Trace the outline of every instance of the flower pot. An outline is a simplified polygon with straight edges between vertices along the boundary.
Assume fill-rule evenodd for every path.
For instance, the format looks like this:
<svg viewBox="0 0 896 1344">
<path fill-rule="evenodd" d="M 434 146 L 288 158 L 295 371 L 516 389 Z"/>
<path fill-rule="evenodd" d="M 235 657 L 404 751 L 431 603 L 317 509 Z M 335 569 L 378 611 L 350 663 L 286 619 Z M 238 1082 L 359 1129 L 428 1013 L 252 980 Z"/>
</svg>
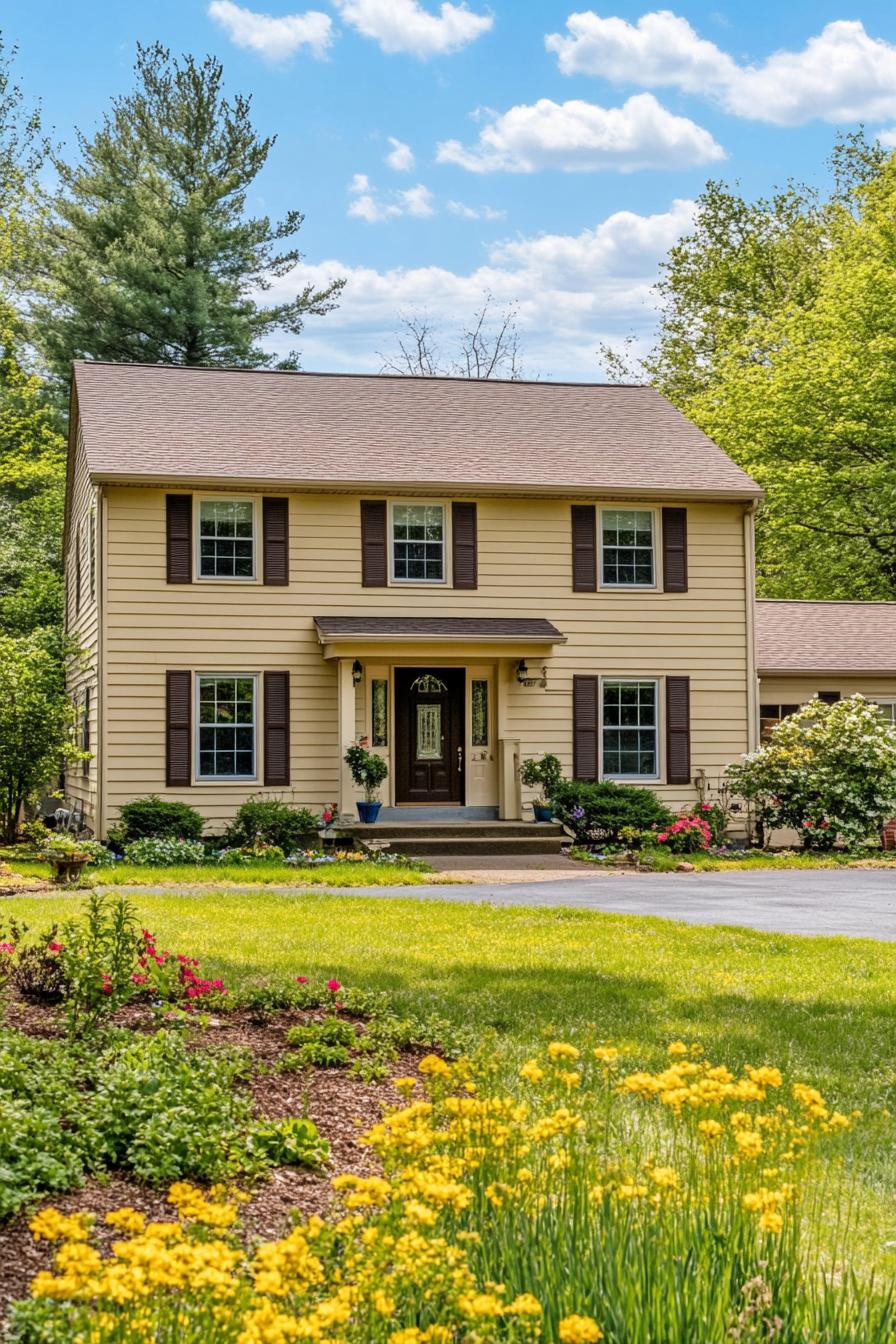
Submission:
<svg viewBox="0 0 896 1344">
<path fill-rule="evenodd" d="M 533 804 L 534 817 L 536 822 L 550 822 L 553 817 L 553 808 L 550 806 L 541 806 Z"/>
<path fill-rule="evenodd" d="M 77 857 L 50 857 L 50 862 L 52 869 L 52 882 L 62 885 L 70 885 L 78 882 L 82 871 L 89 860 L 89 855 Z"/>
<path fill-rule="evenodd" d="M 375 823 L 382 805 L 380 801 L 358 801 L 357 808 L 360 821 L 364 824 L 371 824 Z"/>
</svg>

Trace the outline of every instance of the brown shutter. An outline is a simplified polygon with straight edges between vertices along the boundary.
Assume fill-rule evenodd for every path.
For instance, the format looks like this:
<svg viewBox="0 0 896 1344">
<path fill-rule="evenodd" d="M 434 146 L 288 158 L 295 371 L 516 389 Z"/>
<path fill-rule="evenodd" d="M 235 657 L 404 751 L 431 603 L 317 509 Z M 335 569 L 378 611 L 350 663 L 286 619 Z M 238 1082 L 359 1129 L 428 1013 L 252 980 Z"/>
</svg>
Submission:
<svg viewBox="0 0 896 1344">
<path fill-rule="evenodd" d="M 264 497 L 262 503 L 263 531 L 263 581 L 265 585 L 287 586 L 289 582 L 289 501 L 287 497 Z"/>
<path fill-rule="evenodd" d="M 688 592 L 687 529 L 687 512 L 686 508 L 662 508 L 663 572 L 663 586 L 665 592 Z"/>
<path fill-rule="evenodd" d="M 290 781 L 290 677 L 287 671 L 269 671 L 264 673 L 264 785 L 288 785 Z"/>
<path fill-rule="evenodd" d="M 571 509 L 572 543 L 573 591 L 596 591 L 597 577 L 596 508 L 590 505 L 573 505 Z"/>
<path fill-rule="evenodd" d="M 690 678 L 686 676 L 667 676 L 666 681 L 666 782 L 670 784 L 688 784 L 691 780 L 690 742 L 690 709 L 689 690 Z"/>
<path fill-rule="evenodd" d="M 191 782 L 191 700 L 192 676 L 190 671 L 166 671 L 166 785 L 170 787 L 190 786 Z"/>
<path fill-rule="evenodd" d="M 192 582 L 192 496 L 188 494 L 168 494 L 166 498 L 167 554 L 167 583 L 188 584 Z"/>
<path fill-rule="evenodd" d="M 385 501 L 361 500 L 362 585 L 366 587 L 387 586 L 388 576 L 387 551 L 387 506 Z"/>
<path fill-rule="evenodd" d="M 476 589 L 478 585 L 477 554 L 477 507 L 475 503 L 457 502 L 452 505 L 452 539 L 453 559 L 452 563 L 453 587 L 460 589 Z"/>
<path fill-rule="evenodd" d="M 595 676 L 573 676 L 573 743 L 574 751 L 573 774 L 576 780 L 594 781 L 598 779 L 599 769 L 599 678 Z"/>
</svg>

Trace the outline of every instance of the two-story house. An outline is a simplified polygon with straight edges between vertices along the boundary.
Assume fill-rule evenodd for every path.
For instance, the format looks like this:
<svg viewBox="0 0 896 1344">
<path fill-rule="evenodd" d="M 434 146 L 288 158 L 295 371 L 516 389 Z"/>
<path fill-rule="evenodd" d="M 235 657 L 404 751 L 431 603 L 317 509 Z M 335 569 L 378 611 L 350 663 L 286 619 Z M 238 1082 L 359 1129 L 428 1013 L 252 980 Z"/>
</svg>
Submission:
<svg viewBox="0 0 896 1344">
<path fill-rule="evenodd" d="M 468 807 L 509 820 L 522 816 L 519 760 L 555 751 L 571 776 L 645 784 L 676 808 L 696 800 L 695 779 L 714 778 L 755 743 L 758 721 L 753 626 L 753 516 L 760 490 L 726 455 L 658 393 L 648 387 L 243 371 L 79 362 L 74 370 L 66 541 L 68 626 L 88 652 L 72 683 L 91 760 L 68 774 L 67 795 L 101 836 L 127 800 L 152 792 L 194 804 L 218 833 L 246 796 L 265 790 L 317 809 L 333 800 L 350 812 L 357 796 L 342 760 L 346 745 L 362 736 L 390 761 L 383 799 L 393 806 Z"/>
</svg>

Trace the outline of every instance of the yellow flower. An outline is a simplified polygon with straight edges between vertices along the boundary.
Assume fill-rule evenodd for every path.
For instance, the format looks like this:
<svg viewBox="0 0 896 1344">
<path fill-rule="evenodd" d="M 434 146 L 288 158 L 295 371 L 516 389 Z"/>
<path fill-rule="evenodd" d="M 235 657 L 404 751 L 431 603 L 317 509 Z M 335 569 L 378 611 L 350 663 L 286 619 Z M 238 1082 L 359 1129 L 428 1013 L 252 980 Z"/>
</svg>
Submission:
<svg viewBox="0 0 896 1344">
<path fill-rule="evenodd" d="M 581 1081 L 581 1073 L 574 1071 L 566 1071 L 560 1070 L 557 1075 L 558 1080 L 571 1090 L 580 1087 Z"/>
<path fill-rule="evenodd" d="M 418 1081 L 417 1078 L 410 1076 L 395 1078 L 392 1083 L 398 1091 L 404 1096 L 409 1097 L 417 1085 Z"/>
<path fill-rule="evenodd" d="M 146 1224 L 145 1216 L 133 1208 L 125 1207 L 105 1214 L 105 1222 L 110 1226 L 131 1235 L 136 1235 L 144 1231 Z"/>
<path fill-rule="evenodd" d="M 719 1122 L 713 1119 L 705 1119 L 698 1122 L 697 1127 L 698 1131 L 706 1142 L 712 1142 L 720 1138 L 724 1131 L 723 1125 Z"/>
<path fill-rule="evenodd" d="M 651 1179 L 661 1188 L 677 1188 L 680 1184 L 680 1179 L 677 1172 L 672 1167 L 655 1167 L 650 1172 Z"/>
<path fill-rule="evenodd" d="M 517 1296 L 506 1308 L 507 1314 L 538 1317 L 542 1316 L 542 1307 L 536 1298 L 530 1293 L 524 1293 Z"/>
<path fill-rule="evenodd" d="M 570 1315 L 560 1320 L 558 1328 L 558 1338 L 561 1344 L 595 1344 L 603 1338 L 603 1332 L 592 1317 L 580 1315 Z"/>
<path fill-rule="evenodd" d="M 75 1242 L 87 1242 L 93 1220 L 91 1214 L 81 1213 L 66 1215 L 53 1208 L 47 1208 L 36 1214 L 29 1222 L 29 1227 L 35 1240 Z"/>
<path fill-rule="evenodd" d="M 559 1041 L 553 1041 L 548 1046 L 548 1052 L 549 1058 L 553 1061 L 560 1059 L 567 1059 L 573 1061 L 577 1060 L 580 1054 L 579 1050 L 570 1043 Z"/>
<path fill-rule="evenodd" d="M 683 1041 L 678 1040 L 671 1043 L 668 1047 L 667 1053 L 671 1057 L 679 1057 L 688 1055 L 688 1047 Z"/>
<path fill-rule="evenodd" d="M 429 1054 L 422 1059 L 418 1066 L 420 1073 L 427 1075 L 445 1077 L 449 1076 L 451 1072 L 451 1068 L 445 1060 L 434 1054 Z"/>
<path fill-rule="evenodd" d="M 747 1130 L 739 1130 L 734 1134 L 738 1152 L 742 1157 L 750 1159 L 759 1156 L 763 1150 L 763 1142 L 760 1134 L 755 1131 Z"/>
<path fill-rule="evenodd" d="M 543 1080 L 545 1076 L 545 1072 L 534 1059 L 530 1059 L 520 1068 L 520 1077 L 531 1083 L 536 1084 Z"/>
<path fill-rule="evenodd" d="M 395 1299 L 387 1294 L 384 1290 L 379 1289 L 374 1292 L 371 1300 L 374 1310 L 380 1315 L 387 1317 L 394 1315 L 395 1309 Z"/>
<path fill-rule="evenodd" d="M 599 1046 L 594 1049 L 593 1053 L 596 1060 L 605 1064 L 613 1064 L 619 1057 L 619 1050 L 614 1047 L 607 1047 Z"/>
</svg>

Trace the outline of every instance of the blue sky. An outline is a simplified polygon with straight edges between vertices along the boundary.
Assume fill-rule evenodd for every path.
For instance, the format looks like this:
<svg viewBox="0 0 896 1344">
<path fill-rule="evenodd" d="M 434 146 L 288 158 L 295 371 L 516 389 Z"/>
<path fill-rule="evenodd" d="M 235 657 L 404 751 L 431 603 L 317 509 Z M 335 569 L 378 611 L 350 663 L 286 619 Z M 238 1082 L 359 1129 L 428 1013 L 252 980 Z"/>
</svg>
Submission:
<svg viewBox="0 0 896 1344">
<path fill-rule="evenodd" d="M 428 312 L 449 352 L 452 332 L 490 290 L 498 306 L 517 302 L 524 368 L 534 377 L 599 378 L 598 344 L 631 333 L 646 342 L 655 319 L 651 290 L 659 260 L 688 224 L 692 201 L 709 175 L 740 181 L 747 193 L 760 194 L 789 177 L 817 179 L 836 132 L 861 122 L 896 146 L 896 9 L 892 4 L 770 3 L 678 3 L 667 9 L 611 0 L 593 7 L 549 0 L 469 0 L 468 6 L 428 0 L 166 0 L 136 4 L 126 0 L 6 0 L 0 12 L 4 41 L 18 46 L 17 72 L 29 95 L 39 97 L 57 137 L 72 146 L 75 126 L 90 134 L 111 95 L 129 88 L 135 43 L 159 40 L 177 52 L 216 53 L 224 62 L 229 89 L 252 94 L 257 127 L 279 138 L 250 204 L 275 216 L 294 206 L 307 215 L 299 240 L 306 260 L 292 283 L 343 275 L 349 279 L 338 313 L 309 323 L 300 341 L 305 368 L 377 369 L 394 346 L 398 312 Z"/>
</svg>

